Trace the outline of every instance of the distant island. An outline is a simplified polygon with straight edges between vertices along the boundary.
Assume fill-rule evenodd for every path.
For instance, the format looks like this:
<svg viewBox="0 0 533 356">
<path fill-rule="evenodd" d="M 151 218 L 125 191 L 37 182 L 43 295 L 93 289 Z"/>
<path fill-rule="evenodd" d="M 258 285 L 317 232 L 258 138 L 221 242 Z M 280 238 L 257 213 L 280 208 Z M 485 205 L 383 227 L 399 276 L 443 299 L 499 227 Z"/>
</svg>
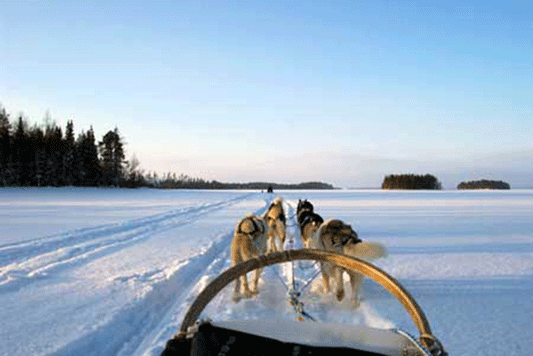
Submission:
<svg viewBox="0 0 533 356">
<path fill-rule="evenodd" d="M 470 181 L 466 182 L 462 182 L 458 184 L 457 189 L 502 189 L 506 190 L 510 189 L 510 185 L 508 183 L 501 181 L 488 180 L 482 179 L 484 180 Z"/>
<path fill-rule="evenodd" d="M 435 176 L 428 174 L 424 175 L 406 174 L 402 174 L 398 175 L 389 175 L 384 178 L 382 185 L 382 189 L 401 189 L 414 190 L 418 189 L 429 190 L 438 190 L 442 189 L 442 185 Z"/>
</svg>

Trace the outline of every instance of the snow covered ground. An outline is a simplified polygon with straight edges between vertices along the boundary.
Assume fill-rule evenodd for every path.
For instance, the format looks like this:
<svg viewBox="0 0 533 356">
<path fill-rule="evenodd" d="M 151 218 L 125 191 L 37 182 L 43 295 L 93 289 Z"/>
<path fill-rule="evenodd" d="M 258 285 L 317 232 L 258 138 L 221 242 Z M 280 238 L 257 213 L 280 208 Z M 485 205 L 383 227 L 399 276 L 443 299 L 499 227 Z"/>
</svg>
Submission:
<svg viewBox="0 0 533 356">
<path fill-rule="evenodd" d="M 262 213 L 273 198 L 272 194 L 248 191 L 182 191 L 64 188 L 20 189 L 0 188 L 0 355 L 159 355 L 168 339 L 177 331 L 188 306 L 206 283 L 229 266 L 229 247 L 234 226 L 248 212 Z M 533 190 L 412 192 L 359 190 L 355 191 L 280 191 L 274 194 L 283 197 L 288 221 L 289 247 L 300 247 L 294 214 L 298 198 L 309 199 L 324 218 L 339 218 L 351 224 L 362 239 L 383 242 L 391 254 L 376 264 L 401 282 L 417 300 L 426 313 L 434 332 L 451 355 L 533 355 Z M 416 328 L 398 302 L 375 283 L 367 280 L 363 287 L 364 300 L 359 310 L 317 293 L 315 282 L 306 292 L 304 302 L 309 313 L 320 320 L 361 323 L 380 328 L 400 327 L 416 335 Z M 265 269 L 261 293 L 254 299 L 235 304 L 229 301 L 230 288 L 210 303 L 204 314 L 214 319 L 276 319 L 294 318 L 285 299 L 284 270 L 275 266 Z M 310 263 L 299 263 L 294 273 L 308 274 Z"/>
</svg>

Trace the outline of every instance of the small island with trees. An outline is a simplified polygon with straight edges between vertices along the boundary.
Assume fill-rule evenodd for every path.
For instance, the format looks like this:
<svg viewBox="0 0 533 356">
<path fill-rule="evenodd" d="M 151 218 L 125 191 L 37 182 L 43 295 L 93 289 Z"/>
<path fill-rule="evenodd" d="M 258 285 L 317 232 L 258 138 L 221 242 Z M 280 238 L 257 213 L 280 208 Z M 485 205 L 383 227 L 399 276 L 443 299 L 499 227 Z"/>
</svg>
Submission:
<svg viewBox="0 0 533 356">
<path fill-rule="evenodd" d="M 510 189 L 510 185 L 507 183 L 502 181 L 498 181 L 482 179 L 482 180 L 463 182 L 457 185 L 457 189 L 463 190 L 464 189 L 502 189 L 506 190 Z"/>
<path fill-rule="evenodd" d="M 428 174 L 424 175 L 406 174 L 399 175 L 389 175 L 385 177 L 381 187 L 383 189 L 402 189 L 413 190 L 417 189 L 432 190 L 438 190 L 442 189 L 442 185 L 435 176 Z"/>
</svg>

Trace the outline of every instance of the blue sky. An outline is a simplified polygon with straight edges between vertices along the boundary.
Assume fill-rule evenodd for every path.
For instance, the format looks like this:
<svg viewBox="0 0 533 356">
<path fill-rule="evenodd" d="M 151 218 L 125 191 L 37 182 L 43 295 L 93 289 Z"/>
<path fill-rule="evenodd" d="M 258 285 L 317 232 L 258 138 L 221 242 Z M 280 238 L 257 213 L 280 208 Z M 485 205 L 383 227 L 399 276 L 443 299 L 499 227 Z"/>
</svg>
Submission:
<svg viewBox="0 0 533 356">
<path fill-rule="evenodd" d="M 125 138 L 128 157 L 135 153 L 143 168 L 161 173 L 169 171 L 223 181 L 275 181 L 280 182 L 325 181 L 340 187 L 378 187 L 387 173 L 434 173 L 446 188 L 454 188 L 460 181 L 485 178 L 508 181 L 512 187 L 533 187 L 533 4 L 529 1 L 419 2 L 291 1 L 135 1 L 113 2 L 15 1 L 2 3 L 0 14 L 0 102 L 13 117 L 22 112 L 33 122 L 41 122 L 47 110 L 61 126 L 72 118 L 77 133 L 93 126 L 98 139 L 116 126 Z"/>
</svg>

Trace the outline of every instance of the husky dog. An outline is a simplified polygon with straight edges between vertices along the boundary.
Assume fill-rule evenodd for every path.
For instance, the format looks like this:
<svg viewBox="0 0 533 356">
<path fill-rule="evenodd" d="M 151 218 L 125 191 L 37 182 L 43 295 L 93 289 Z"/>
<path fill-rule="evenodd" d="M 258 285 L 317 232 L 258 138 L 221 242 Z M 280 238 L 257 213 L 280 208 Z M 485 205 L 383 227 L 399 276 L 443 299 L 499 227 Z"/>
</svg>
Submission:
<svg viewBox="0 0 533 356">
<path fill-rule="evenodd" d="M 297 207 L 297 217 L 299 225 L 301 222 L 301 215 L 309 212 L 313 212 L 314 210 L 314 208 L 311 202 L 310 203 L 307 199 L 302 201 L 302 200 L 299 199 Z"/>
<path fill-rule="evenodd" d="M 359 258 L 369 262 L 387 255 L 386 248 L 381 244 L 374 242 L 365 242 L 360 239 L 357 234 L 351 227 L 340 220 L 332 219 L 324 222 L 311 237 L 309 244 L 311 248 L 320 249 L 340 253 Z M 359 290 L 363 281 L 363 275 L 357 272 L 345 270 L 328 262 L 323 262 L 321 266 L 324 289 L 326 292 L 330 292 L 330 282 L 332 278 L 336 286 L 336 297 L 338 301 L 342 300 L 345 294 L 344 287 L 343 272 L 346 272 L 349 276 L 352 292 L 353 302 L 356 307 L 360 305 Z"/>
<path fill-rule="evenodd" d="M 267 235 L 267 226 L 263 219 L 249 213 L 243 220 L 241 220 L 235 229 L 231 247 L 231 257 L 233 266 L 252 258 L 258 257 L 266 253 Z M 261 273 L 261 269 L 257 269 L 253 271 L 253 280 L 252 289 L 249 288 L 247 276 L 243 275 L 236 280 L 233 301 L 238 302 L 242 297 L 249 298 L 258 293 L 257 288 L 258 281 Z M 241 296 L 241 279 L 244 290 Z"/>
<path fill-rule="evenodd" d="M 300 234 L 303 241 L 303 248 L 310 248 L 310 237 L 317 231 L 320 226 L 324 221 L 322 217 L 313 211 L 313 205 L 309 201 L 305 200 L 299 200 L 297 208 L 297 216 L 298 224 L 300 228 Z"/>
<path fill-rule="evenodd" d="M 245 261 L 265 254 L 268 252 L 277 250 L 275 239 L 277 237 L 281 242 L 282 247 L 285 239 L 285 217 L 281 198 L 276 198 L 264 215 L 261 217 L 249 214 L 242 220 L 239 223 L 235 229 L 231 247 L 231 257 L 233 266 Z M 248 299 L 258 293 L 257 288 L 262 269 L 255 269 L 253 273 L 252 288 L 250 289 L 246 275 L 242 276 L 236 280 L 233 299 L 236 303 L 243 297 Z M 267 247 L 267 243 L 271 244 L 270 250 Z M 244 290 L 241 295 L 241 283 Z"/>
<path fill-rule="evenodd" d="M 284 245 L 286 236 L 286 220 L 281 198 L 277 197 L 271 204 L 266 212 L 263 216 L 263 220 L 264 220 L 268 228 L 268 243 L 267 252 L 275 252 L 283 250 Z"/>
<path fill-rule="evenodd" d="M 318 214 L 312 212 L 306 214 L 300 225 L 301 237 L 303 241 L 303 248 L 310 248 L 311 241 L 311 237 L 315 234 L 324 221 L 324 219 Z"/>
</svg>

